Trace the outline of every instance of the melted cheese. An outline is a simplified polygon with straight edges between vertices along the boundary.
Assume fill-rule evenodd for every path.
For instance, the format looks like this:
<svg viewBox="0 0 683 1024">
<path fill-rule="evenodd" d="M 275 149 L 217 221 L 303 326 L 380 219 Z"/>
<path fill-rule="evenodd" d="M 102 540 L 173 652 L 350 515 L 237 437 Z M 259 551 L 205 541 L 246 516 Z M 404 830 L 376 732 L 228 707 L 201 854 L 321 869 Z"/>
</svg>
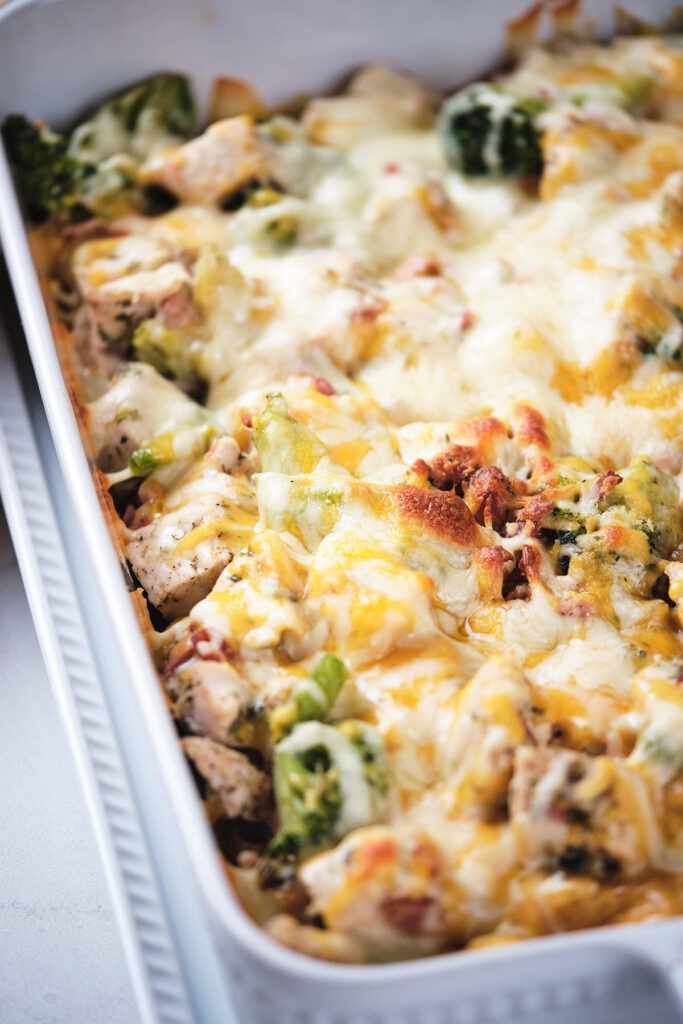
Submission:
<svg viewBox="0 0 683 1024">
<path fill-rule="evenodd" d="M 129 363 L 101 380 L 101 395 L 89 405 L 91 442 L 105 468 L 121 469 L 134 447 L 149 446 L 175 473 L 144 482 L 128 543 L 129 558 L 162 609 L 176 608 L 166 594 L 183 572 L 185 618 L 170 628 L 171 638 L 205 636 L 230 656 L 258 715 L 290 699 L 295 684 L 327 703 L 308 675 L 323 651 L 342 659 L 350 673 L 328 719 L 363 718 L 381 739 L 391 775 L 380 827 L 369 786 L 340 732 L 321 722 L 305 721 L 281 746 L 295 752 L 318 742 L 337 760 L 343 799 L 341 825 L 328 850 L 305 854 L 300 873 L 315 912 L 367 959 L 432 952 L 458 943 L 480 945 L 559 929 L 677 912 L 683 855 L 683 707 L 679 693 L 683 588 L 679 482 L 683 475 L 683 174 L 683 60 L 674 46 L 652 37 L 532 51 L 502 83 L 513 95 L 543 97 L 541 182 L 465 178 L 448 163 L 431 118 L 432 92 L 403 75 L 366 68 L 342 97 L 312 100 L 300 124 L 279 119 L 256 131 L 246 118 L 223 122 L 181 149 L 158 153 L 148 168 L 189 200 L 159 219 L 129 216 L 115 224 L 130 234 L 77 246 L 71 263 L 86 317 L 125 301 L 143 315 L 173 316 L 180 289 L 192 304 L 175 311 L 208 394 L 201 406 L 150 367 Z M 241 180 L 265 159 L 287 193 L 261 189 L 233 213 L 217 208 L 227 172 Z M 212 165 L 218 146 L 230 146 L 231 166 Z M 230 445 L 203 454 L 214 433 Z M 519 514 L 543 498 L 550 511 Z M 456 474 L 436 482 L 439 460 Z"/>
</svg>

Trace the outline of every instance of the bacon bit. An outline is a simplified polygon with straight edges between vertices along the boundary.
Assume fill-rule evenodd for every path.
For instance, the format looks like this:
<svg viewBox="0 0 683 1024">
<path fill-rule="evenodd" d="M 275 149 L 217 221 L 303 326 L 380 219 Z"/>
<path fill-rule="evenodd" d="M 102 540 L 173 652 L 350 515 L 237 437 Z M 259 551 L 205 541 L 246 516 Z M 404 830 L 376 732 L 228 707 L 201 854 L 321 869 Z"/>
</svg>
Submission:
<svg viewBox="0 0 683 1024">
<path fill-rule="evenodd" d="M 322 394 L 330 397 L 336 393 L 335 389 L 331 383 L 326 379 L 322 377 L 314 377 L 313 384 L 317 391 Z"/>
<path fill-rule="evenodd" d="M 513 495 L 508 477 L 497 466 L 487 466 L 476 471 L 468 482 L 467 498 L 473 500 L 476 505 L 475 519 L 481 524 L 500 532 L 507 518 Z"/>
<path fill-rule="evenodd" d="M 523 404 L 518 404 L 513 411 L 513 416 L 516 422 L 516 434 L 520 441 L 524 443 L 538 446 L 542 448 L 549 448 L 550 442 L 545 426 L 545 419 L 538 410 Z"/>
<path fill-rule="evenodd" d="M 137 510 L 135 506 L 130 503 L 126 508 L 123 517 L 123 522 L 127 527 L 132 529 L 136 514 Z"/>
<path fill-rule="evenodd" d="M 580 619 L 585 619 L 595 614 L 595 610 L 585 596 L 577 594 L 568 594 L 559 601 L 557 608 L 559 614 Z"/>
<path fill-rule="evenodd" d="M 384 173 L 389 174 L 394 174 L 400 172 L 400 165 L 395 162 L 389 162 L 384 165 Z"/>
<path fill-rule="evenodd" d="M 474 321 L 474 317 L 473 313 L 469 310 L 464 310 L 460 316 L 460 328 L 463 332 L 469 329 L 472 325 Z"/>
<path fill-rule="evenodd" d="M 196 319 L 195 309 L 192 302 L 189 288 L 183 287 L 161 302 L 159 309 L 159 317 L 165 327 L 172 328 L 186 327 Z"/>
<path fill-rule="evenodd" d="M 597 497 L 599 501 L 613 491 L 616 486 L 622 482 L 622 477 L 612 471 L 606 471 L 598 477 L 595 483 L 597 490 Z"/>
<path fill-rule="evenodd" d="M 414 255 L 409 257 L 401 263 L 395 271 L 393 276 L 397 280 L 403 281 L 421 277 L 438 277 L 442 275 L 443 271 L 441 262 L 436 258 L 417 255 Z"/>
<path fill-rule="evenodd" d="M 547 498 L 546 493 L 542 493 L 531 498 L 531 499 L 520 513 L 518 517 L 518 522 L 524 524 L 526 532 L 529 536 L 538 536 L 545 520 L 555 507 L 555 502 Z"/>
<path fill-rule="evenodd" d="M 479 548 L 474 556 L 478 572 L 480 586 L 486 597 L 490 600 L 501 599 L 505 572 L 504 568 L 506 563 L 515 561 L 514 556 L 500 545 L 493 545 Z"/>
<path fill-rule="evenodd" d="M 351 315 L 351 323 L 364 323 L 375 320 L 383 311 L 386 306 L 386 302 L 378 296 L 372 295 L 366 292 L 362 294 L 358 305 Z"/>
<path fill-rule="evenodd" d="M 530 584 L 540 583 L 540 577 L 539 572 L 541 561 L 541 554 L 537 547 L 532 545 L 524 544 L 522 548 L 522 553 L 520 563 L 520 568 L 522 572 L 526 577 Z"/>
<path fill-rule="evenodd" d="M 384 919 L 391 927 L 408 936 L 415 937 L 438 930 L 440 914 L 434 912 L 438 910 L 438 905 L 433 897 L 404 896 L 386 897 L 380 905 L 380 910 Z"/>
<path fill-rule="evenodd" d="M 480 465 L 477 453 L 473 447 L 457 444 L 452 444 L 427 462 L 418 458 L 411 468 L 418 476 L 427 476 L 431 484 L 441 490 L 448 490 L 459 485 L 477 471 Z"/>
<path fill-rule="evenodd" d="M 473 546 L 477 538 L 477 530 L 474 518 L 464 501 L 451 492 L 433 491 L 411 485 L 405 484 L 397 487 L 394 493 L 398 511 L 405 518 L 418 521 L 437 535 L 462 546 Z"/>
<path fill-rule="evenodd" d="M 241 661 L 240 657 L 227 641 L 214 630 L 206 628 L 191 628 L 189 633 L 172 648 L 164 668 L 164 674 L 169 675 L 179 667 L 195 657 L 205 661 L 227 661 L 237 664 Z"/>
<path fill-rule="evenodd" d="M 241 416 L 241 421 L 244 426 L 250 429 L 253 427 L 253 419 L 251 413 L 243 413 Z"/>
</svg>

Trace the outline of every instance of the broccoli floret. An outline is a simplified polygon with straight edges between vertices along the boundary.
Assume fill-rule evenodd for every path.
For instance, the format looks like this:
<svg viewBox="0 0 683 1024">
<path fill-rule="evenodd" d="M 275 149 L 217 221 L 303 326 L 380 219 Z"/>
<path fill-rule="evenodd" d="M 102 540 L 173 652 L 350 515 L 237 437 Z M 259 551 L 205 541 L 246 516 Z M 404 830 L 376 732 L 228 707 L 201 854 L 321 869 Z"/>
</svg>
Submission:
<svg viewBox="0 0 683 1024">
<path fill-rule="evenodd" d="M 166 327 L 158 320 L 150 318 L 138 325 L 133 335 L 132 347 L 135 360 L 152 365 L 163 377 L 182 383 L 183 390 L 194 393 L 201 390 L 202 382 L 195 368 L 193 354 L 197 344 L 185 330 Z"/>
<path fill-rule="evenodd" d="M 87 168 L 69 154 L 66 140 L 61 136 L 52 132 L 41 122 L 32 123 L 20 115 L 11 115 L 5 121 L 3 127 L 3 137 L 9 158 L 17 177 L 20 190 L 32 219 L 40 220 L 63 210 L 73 201 L 79 185 L 87 172 Z"/>
<path fill-rule="evenodd" d="M 326 653 L 319 660 L 311 672 L 310 678 L 301 681 L 295 688 L 289 701 L 273 711 L 270 717 L 270 726 L 273 737 L 276 742 L 288 735 L 297 723 L 315 719 L 322 719 L 328 714 L 337 698 L 348 675 L 347 669 L 342 661 L 333 654 Z"/>
<path fill-rule="evenodd" d="M 280 828 L 266 850 L 268 859 L 291 864 L 304 852 L 315 850 L 336 840 L 351 830 L 376 821 L 381 815 L 388 784 L 388 775 L 381 742 L 376 733 L 365 722 L 348 720 L 335 727 L 312 721 L 297 724 L 287 738 L 276 745 L 273 766 L 273 781 Z"/>
<path fill-rule="evenodd" d="M 182 141 L 193 135 L 196 129 L 196 115 L 194 99 L 188 79 L 180 74 L 162 73 L 147 78 L 106 102 L 96 110 L 90 119 L 75 130 L 69 144 L 69 152 L 79 160 L 96 163 L 118 154 L 126 154 L 143 161 L 155 147 L 173 141 Z"/>
<path fill-rule="evenodd" d="M 443 106 L 439 118 L 439 128 L 449 161 L 466 176 L 500 175 L 515 177 L 540 174 L 543 164 L 540 143 L 540 132 L 537 121 L 539 115 L 544 108 L 543 102 L 536 98 L 520 99 L 486 83 L 476 83 L 450 97 Z"/>
<path fill-rule="evenodd" d="M 159 434 L 142 444 L 132 452 L 128 461 L 128 470 L 134 476 L 143 476 L 174 463 L 199 457 L 206 451 L 216 432 L 213 426 L 206 423 L 200 426 L 182 426 L 175 430 Z"/>
<path fill-rule="evenodd" d="M 621 481 L 607 497 L 607 509 L 602 520 L 609 520 L 610 512 L 618 514 L 620 509 L 624 509 L 628 517 L 628 523 L 635 529 L 641 530 L 647 537 L 651 549 L 667 558 L 679 541 L 681 534 L 680 496 L 678 487 L 673 477 L 658 469 L 648 457 L 640 456 L 633 459 L 627 467 L 618 471 Z"/>
<path fill-rule="evenodd" d="M 315 433 L 289 415 L 286 401 L 280 393 L 268 396 L 266 407 L 255 423 L 254 442 L 264 472 L 271 471 L 289 474 L 310 473 L 326 453 L 326 449 Z"/>
</svg>

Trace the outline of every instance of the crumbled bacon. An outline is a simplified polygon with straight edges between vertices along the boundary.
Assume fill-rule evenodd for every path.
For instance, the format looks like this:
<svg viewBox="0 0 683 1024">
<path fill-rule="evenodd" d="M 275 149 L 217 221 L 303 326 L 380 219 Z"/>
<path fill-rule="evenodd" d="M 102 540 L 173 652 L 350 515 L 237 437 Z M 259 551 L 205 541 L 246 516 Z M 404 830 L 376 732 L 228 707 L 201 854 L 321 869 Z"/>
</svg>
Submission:
<svg viewBox="0 0 683 1024">
<path fill-rule="evenodd" d="M 594 614 L 594 609 L 588 599 L 584 596 L 576 593 L 572 593 L 564 596 L 559 602 L 557 608 L 560 615 L 581 619 L 587 619 Z"/>
<path fill-rule="evenodd" d="M 438 930 L 440 915 L 438 905 L 433 897 L 423 896 L 396 896 L 385 898 L 380 907 L 383 918 L 391 927 L 408 936 L 417 936 Z"/>
<path fill-rule="evenodd" d="M 314 377 L 313 384 L 317 391 L 322 394 L 327 396 L 331 396 L 335 394 L 335 389 L 331 383 L 326 378 L 320 377 Z"/>
<path fill-rule="evenodd" d="M 188 661 L 196 657 L 205 661 L 229 661 L 236 664 L 240 659 L 237 653 L 225 639 L 213 629 L 203 628 L 191 628 L 189 633 L 172 648 L 164 669 L 165 674 L 169 675 L 179 667 Z"/>
<path fill-rule="evenodd" d="M 241 420 L 244 426 L 251 429 L 253 425 L 253 421 L 251 413 L 243 413 L 241 416 Z"/>
<path fill-rule="evenodd" d="M 133 504 L 128 504 L 126 508 L 123 516 L 123 520 L 126 526 L 130 528 L 135 528 L 134 526 L 137 509 Z"/>
<path fill-rule="evenodd" d="M 602 499 L 612 492 L 617 485 L 622 482 L 622 477 L 612 471 L 606 471 L 599 476 L 595 483 L 597 491 L 597 496 L 598 500 Z"/>
<path fill-rule="evenodd" d="M 541 555 L 539 549 L 533 545 L 528 544 L 524 544 L 522 548 L 522 553 L 520 563 L 520 568 L 522 572 L 526 577 L 530 584 L 541 582 L 540 581 L 539 571 L 541 562 Z"/>
<path fill-rule="evenodd" d="M 394 273 L 394 277 L 398 280 L 404 281 L 419 277 L 440 277 L 443 271 L 441 263 L 437 258 L 418 255 L 413 255 L 404 260 L 397 268 Z"/>
<path fill-rule="evenodd" d="M 518 522 L 524 524 L 526 533 L 530 536 L 538 536 L 539 533 L 548 515 L 552 512 L 555 507 L 555 502 L 547 498 L 546 494 L 542 493 L 531 498 L 527 505 L 523 508 L 518 517 Z"/>
<path fill-rule="evenodd" d="M 381 298 L 367 292 L 362 294 L 358 304 L 351 314 L 351 323 L 361 323 L 373 321 L 382 313 L 386 306 L 386 302 Z"/>
<path fill-rule="evenodd" d="M 412 467 L 413 472 L 420 476 L 426 475 L 432 485 L 441 490 L 448 490 L 459 485 L 470 478 L 479 468 L 479 462 L 476 450 L 472 447 L 455 443 L 450 445 L 427 462 L 421 459 L 416 460 Z"/>
<path fill-rule="evenodd" d="M 468 481 L 467 498 L 476 505 L 475 519 L 481 524 L 500 532 L 506 520 L 513 496 L 509 478 L 497 466 L 486 466 L 476 471 Z"/>
<path fill-rule="evenodd" d="M 474 321 L 474 317 L 473 313 L 469 310 L 465 308 L 460 315 L 460 328 L 463 332 L 469 329 Z"/>
<path fill-rule="evenodd" d="M 487 597 L 492 601 L 502 597 L 505 574 L 505 567 L 508 562 L 515 562 L 514 556 L 500 545 L 493 545 L 480 548 L 476 551 L 475 558 L 481 587 Z"/>
<path fill-rule="evenodd" d="M 161 321 L 167 328 L 178 328 L 188 326 L 197 316 L 191 298 L 191 294 L 188 288 L 182 287 L 160 303 L 158 314 Z"/>
</svg>

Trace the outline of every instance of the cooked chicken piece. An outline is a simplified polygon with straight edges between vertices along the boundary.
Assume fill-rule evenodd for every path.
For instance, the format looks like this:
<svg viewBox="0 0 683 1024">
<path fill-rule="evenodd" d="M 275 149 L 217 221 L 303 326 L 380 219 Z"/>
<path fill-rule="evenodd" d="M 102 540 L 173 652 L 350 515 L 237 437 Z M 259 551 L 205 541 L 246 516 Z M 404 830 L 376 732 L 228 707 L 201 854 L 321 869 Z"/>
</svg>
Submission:
<svg viewBox="0 0 683 1024">
<path fill-rule="evenodd" d="M 202 493 L 160 515 L 134 532 L 126 547 L 127 556 L 151 603 L 168 618 L 174 619 L 189 613 L 196 603 L 208 594 L 223 570 L 247 543 L 256 521 L 255 509 L 247 491 L 233 487 L 229 476 L 215 472 L 211 476 L 206 493 Z"/>
<path fill-rule="evenodd" d="M 173 705 L 174 717 L 182 721 L 190 731 L 228 745 L 240 745 L 236 732 L 243 717 L 252 704 L 252 692 L 249 685 L 230 664 L 224 661 L 193 659 L 188 664 L 179 666 L 166 687 L 176 696 Z"/>
<path fill-rule="evenodd" d="M 157 269 L 169 260 L 171 254 L 168 247 L 147 235 L 135 234 L 125 234 L 118 236 L 90 239 L 81 243 L 75 250 L 72 257 L 72 269 L 81 294 L 87 299 L 96 294 L 99 288 L 120 278 Z"/>
<path fill-rule="evenodd" d="M 146 318 L 159 313 L 167 326 L 181 326 L 193 318 L 190 276 L 184 264 L 172 259 L 169 249 L 158 241 L 138 235 L 91 240 L 80 245 L 75 251 L 71 266 L 85 304 L 76 323 L 81 348 L 88 348 L 91 361 L 106 363 L 107 353 L 116 352 L 130 339 L 134 327 Z"/>
<path fill-rule="evenodd" d="M 266 810 L 270 793 L 270 782 L 265 774 L 253 766 L 244 754 L 203 737 L 185 737 L 181 742 L 183 750 L 194 766 L 198 774 L 204 778 L 207 788 L 207 799 L 211 809 L 232 818 L 240 817 L 250 819 L 259 819 Z"/>
<path fill-rule="evenodd" d="M 231 437 L 226 435 L 218 438 L 212 443 L 207 454 L 207 460 L 223 472 L 230 473 L 237 468 L 240 458 L 240 448 L 237 442 Z"/>
<path fill-rule="evenodd" d="M 353 79 L 343 96 L 315 98 L 307 106 L 302 119 L 302 125 L 309 139 L 319 144 L 345 150 L 358 142 L 374 137 L 382 132 L 405 131 L 429 124 L 434 102 L 434 93 L 426 85 L 407 75 L 374 66 L 363 68 Z"/>
<path fill-rule="evenodd" d="M 174 434 L 184 428 L 202 428 L 207 422 L 207 412 L 150 366 L 142 363 L 127 363 L 118 373 L 108 391 L 88 406 L 91 440 L 98 463 L 105 472 L 113 472 L 124 468 L 131 453 L 143 444 L 161 435 Z"/>
<path fill-rule="evenodd" d="M 266 157 L 252 118 L 248 116 L 238 116 L 214 123 L 201 135 L 176 149 L 163 152 L 150 160 L 142 170 L 143 181 L 159 183 L 185 203 L 214 204 L 252 178 L 267 177 Z"/>
<path fill-rule="evenodd" d="M 571 874 L 585 874 L 604 879 L 614 876 L 634 876 L 656 860 L 661 840 L 652 805 L 652 797 L 642 776 L 624 762 L 604 756 L 594 758 L 562 749 L 520 747 L 515 754 L 515 769 L 510 789 L 510 816 L 520 856 L 528 866 L 562 870 Z"/>
</svg>

